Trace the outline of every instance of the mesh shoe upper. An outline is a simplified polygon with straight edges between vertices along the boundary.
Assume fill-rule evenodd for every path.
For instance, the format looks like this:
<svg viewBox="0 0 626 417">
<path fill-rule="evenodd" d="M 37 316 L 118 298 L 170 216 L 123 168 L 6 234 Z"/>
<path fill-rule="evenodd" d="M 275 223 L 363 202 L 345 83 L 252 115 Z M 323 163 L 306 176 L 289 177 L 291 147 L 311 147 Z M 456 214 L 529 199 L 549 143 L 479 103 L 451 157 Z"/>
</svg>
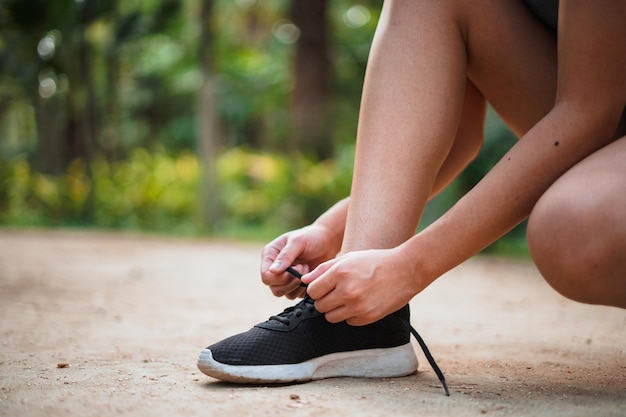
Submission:
<svg viewBox="0 0 626 417">
<path fill-rule="evenodd" d="M 208 347 L 217 362 L 232 365 L 264 365 L 295 364 L 332 353 L 345 352 L 366 349 L 399 347 L 409 342 L 410 334 L 401 319 L 409 320 L 409 307 L 407 306 L 395 313 L 367 326 L 351 326 L 344 322 L 333 324 L 327 322 L 323 315 L 315 310 L 313 300 L 307 296 L 295 306 L 288 308 L 277 316 L 273 316 L 268 320 L 255 326 L 249 331 L 230 337 Z"/>
</svg>

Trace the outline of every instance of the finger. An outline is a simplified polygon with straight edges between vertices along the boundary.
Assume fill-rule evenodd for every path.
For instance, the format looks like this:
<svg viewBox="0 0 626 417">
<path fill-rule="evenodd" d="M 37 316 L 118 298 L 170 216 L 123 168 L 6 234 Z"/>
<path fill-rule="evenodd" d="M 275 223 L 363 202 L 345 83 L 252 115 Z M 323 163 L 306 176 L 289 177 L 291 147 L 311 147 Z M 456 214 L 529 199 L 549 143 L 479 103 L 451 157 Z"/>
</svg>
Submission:
<svg viewBox="0 0 626 417">
<path fill-rule="evenodd" d="M 298 257 L 302 254 L 304 247 L 302 240 L 303 239 L 294 238 L 288 239 L 284 247 L 280 251 L 270 266 L 269 265 L 268 271 L 275 274 L 284 272 L 287 267 L 291 266 Z"/>
<path fill-rule="evenodd" d="M 301 279 L 298 278 L 294 280 L 297 284 L 297 287 L 285 295 L 289 299 L 294 299 L 300 297 L 304 297 L 307 291 L 306 285 L 302 283 Z M 309 272 L 309 267 L 306 265 L 296 265 L 292 268 L 301 274 L 300 276 Z M 293 276 L 290 271 L 290 276 Z"/>
<path fill-rule="evenodd" d="M 333 293 L 337 286 L 337 282 L 333 273 L 333 269 L 331 268 L 325 273 L 316 278 L 311 284 L 308 284 L 307 293 L 315 300 L 321 302 L 320 307 L 324 309 L 324 311 L 329 311 L 340 306 L 344 302 L 336 296 L 338 295 Z"/>
<path fill-rule="evenodd" d="M 289 294 L 298 292 L 305 289 L 300 286 L 299 280 L 290 277 L 290 281 L 288 283 L 281 285 L 270 285 L 270 289 L 274 295 L 278 297 L 285 296 L 289 298 Z"/>
<path fill-rule="evenodd" d="M 305 274 L 301 278 L 303 283 L 307 285 L 318 279 L 334 266 L 336 262 L 336 258 L 325 262 L 319 265 L 312 271 Z"/>
<path fill-rule="evenodd" d="M 298 278 L 300 280 L 304 275 L 310 272 L 309 266 L 306 264 L 296 264 L 298 265 L 293 265 L 293 269 L 300 273 L 300 277 L 295 277 Z M 289 272 L 290 274 L 292 273 L 290 272 Z"/>
<path fill-rule="evenodd" d="M 262 274 L 267 272 L 272 264 L 274 263 L 281 250 L 286 244 L 287 239 L 284 235 L 275 239 L 264 247 L 262 252 L 261 267 L 261 272 Z"/>
<path fill-rule="evenodd" d="M 285 273 L 281 276 L 289 277 L 290 281 L 289 284 L 289 288 L 285 286 L 279 290 L 283 293 L 280 295 L 285 295 L 289 299 L 293 299 L 304 296 L 306 292 L 306 285 L 303 284 L 300 279 L 294 277 L 292 273 Z M 294 270 L 300 273 L 300 276 L 309 272 L 309 267 L 305 264 L 293 265 Z"/>
<path fill-rule="evenodd" d="M 352 326 L 364 326 L 375 322 L 376 320 L 369 319 L 365 318 L 356 317 L 346 318 L 347 325 L 348 324 Z"/>
<path fill-rule="evenodd" d="M 291 300 L 298 298 L 304 297 L 306 293 L 306 289 L 302 286 L 298 286 L 296 289 L 286 294 L 285 293 L 285 297 Z"/>
<path fill-rule="evenodd" d="M 333 260 L 320 265 L 311 272 L 302 277 L 302 282 L 306 285 L 308 285 L 307 292 L 315 300 L 321 299 L 326 296 L 335 289 L 336 283 L 332 267 L 334 264 Z"/>
<path fill-rule="evenodd" d="M 284 273 L 277 275 L 267 272 L 261 275 L 264 283 L 270 287 L 270 289 L 274 295 L 279 297 L 283 295 L 290 299 L 292 299 L 303 296 L 306 291 L 305 286 L 300 279 L 295 278 L 291 273 Z M 306 274 L 309 270 L 309 266 L 300 264 L 292 267 L 301 274 Z"/>
<path fill-rule="evenodd" d="M 308 287 L 307 292 L 315 301 L 315 306 L 316 310 L 322 313 L 328 313 L 339 309 L 339 311 L 344 311 L 343 309 L 347 308 L 348 306 L 345 299 L 341 296 L 340 291 L 335 287 L 322 297 L 316 297 L 311 294 L 310 287 Z M 322 279 L 326 279 L 323 276 Z M 355 314 L 351 314 L 352 317 Z"/>
<path fill-rule="evenodd" d="M 375 322 L 379 320 L 376 315 L 368 313 L 364 314 L 356 314 L 354 310 L 345 305 L 343 305 L 325 313 L 325 319 L 331 323 L 337 323 L 342 321 L 346 321 L 348 325 L 355 326 L 362 326 L 370 324 Z"/>
<path fill-rule="evenodd" d="M 271 286 L 279 287 L 284 286 L 290 284 L 295 278 L 289 274 L 285 273 L 279 274 L 274 274 L 268 271 L 266 271 L 261 273 L 262 282 L 266 285 Z M 299 286 L 299 280 L 298 283 Z"/>
<path fill-rule="evenodd" d="M 348 320 L 353 318 L 350 313 L 346 306 L 341 307 L 337 308 L 325 313 L 325 319 L 330 323 L 338 323 L 343 321 Z"/>
</svg>

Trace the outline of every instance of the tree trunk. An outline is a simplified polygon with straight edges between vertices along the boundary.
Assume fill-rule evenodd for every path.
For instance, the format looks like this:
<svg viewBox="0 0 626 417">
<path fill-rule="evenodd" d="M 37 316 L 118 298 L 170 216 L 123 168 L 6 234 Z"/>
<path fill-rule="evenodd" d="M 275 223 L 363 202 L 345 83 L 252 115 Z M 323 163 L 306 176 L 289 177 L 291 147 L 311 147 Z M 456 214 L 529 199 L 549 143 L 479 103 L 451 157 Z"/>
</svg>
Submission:
<svg viewBox="0 0 626 417">
<path fill-rule="evenodd" d="M 201 172 L 200 187 L 200 193 L 202 205 L 202 220 L 213 231 L 219 222 L 221 214 L 218 191 L 216 164 L 219 152 L 223 144 L 223 140 L 216 108 L 214 95 L 213 54 L 213 33 L 212 22 L 213 0 L 201 0 L 201 30 L 199 56 L 202 75 L 202 85 L 199 93 L 197 109 L 198 130 L 197 141 L 197 149 Z"/>
<path fill-rule="evenodd" d="M 333 151 L 329 122 L 330 88 L 330 77 L 331 63 L 328 45 L 327 0 L 294 0 L 292 3 L 291 16 L 294 23 L 302 32 L 296 46 L 295 63 L 295 87 L 292 99 L 292 132 L 294 136 L 293 142 L 300 151 L 306 154 L 310 154 L 322 159 L 330 157 Z"/>
<path fill-rule="evenodd" d="M 106 55 L 106 90 L 104 94 L 106 113 L 106 124 L 102 128 L 100 146 L 103 152 L 109 159 L 113 160 L 117 158 L 119 142 L 121 113 L 119 89 L 120 79 L 120 55 L 118 51 L 117 39 L 109 46 Z M 117 33 L 119 29 L 121 19 L 118 0 L 109 0 L 111 10 L 112 24 Z"/>
<path fill-rule="evenodd" d="M 58 120 L 63 118 L 61 102 L 58 97 L 54 97 L 42 98 L 36 91 L 32 96 L 32 101 L 35 112 L 36 122 L 38 133 L 38 138 L 37 147 L 35 155 L 35 167 L 37 171 L 48 174 L 58 175 L 64 173 L 68 162 L 64 140 L 64 132 L 59 127 Z"/>
</svg>

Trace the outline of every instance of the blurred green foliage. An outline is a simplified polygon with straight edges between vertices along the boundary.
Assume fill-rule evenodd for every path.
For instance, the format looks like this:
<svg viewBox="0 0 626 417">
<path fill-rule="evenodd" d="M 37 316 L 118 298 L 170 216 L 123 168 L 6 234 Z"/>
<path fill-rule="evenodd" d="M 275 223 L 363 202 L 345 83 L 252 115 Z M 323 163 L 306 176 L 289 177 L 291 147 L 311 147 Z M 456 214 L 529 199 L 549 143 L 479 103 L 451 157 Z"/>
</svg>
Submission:
<svg viewBox="0 0 626 417">
<path fill-rule="evenodd" d="M 361 88 L 371 42 L 380 11 L 380 2 L 371 0 L 328 0 L 328 53 L 332 58 L 331 90 L 328 133 L 333 157 L 322 161 L 295 150 L 290 128 L 290 102 L 296 80 L 293 61 L 299 31 L 290 21 L 291 1 L 225 0 L 80 0 L 44 1 L 0 0 L 0 225 L 91 227 L 142 230 L 189 235 L 210 234 L 266 239 L 309 222 L 334 203 L 349 194 Z M 427 207 L 422 227 L 433 221 L 481 178 L 515 140 L 496 115 L 489 113 L 484 150 L 466 172 Z M 209 167 L 199 151 L 199 123 L 206 115 L 199 110 L 200 93 L 206 84 L 206 70 L 210 70 L 211 92 L 221 135 Z M 210 169 L 217 184 L 214 195 L 204 196 L 220 204 L 220 218 L 206 219 L 200 195 L 204 171 Z M 526 253 L 522 226 L 490 249 L 501 252 Z M 201 63 L 200 50 L 210 44 L 210 63 Z M 210 19 L 200 20 L 203 9 L 211 5 Z"/>
<path fill-rule="evenodd" d="M 62 175 L 43 174 L 34 170 L 25 158 L 18 157 L 3 165 L 0 174 L 2 195 L 0 206 L 0 223 L 28 226 L 84 226 L 95 225 L 106 228 L 143 229 L 180 233 L 188 233 L 196 214 L 198 177 L 198 165 L 196 157 L 190 153 L 182 153 L 174 158 L 162 151 L 149 152 L 137 147 L 128 158 L 112 163 L 103 158 L 98 158 L 93 165 L 93 175 L 87 175 L 85 163 L 80 159 L 71 162 L 66 173 Z M 95 199 L 94 214 L 87 211 L 90 197 Z"/>
<path fill-rule="evenodd" d="M 114 162 L 99 157 L 94 163 L 92 175 L 88 175 L 85 163 L 81 160 L 73 160 L 63 175 L 52 175 L 34 171 L 24 156 L 14 158 L 0 168 L 0 224 L 28 226 L 96 226 L 104 228 L 146 230 L 179 234 L 201 234 L 209 232 L 199 217 L 200 209 L 197 194 L 199 183 L 200 169 L 197 157 L 188 151 L 174 155 L 161 149 L 149 152 L 142 148 L 136 148 L 128 158 Z M 232 148 L 221 155 L 218 161 L 219 194 L 213 197 L 220 200 L 225 211 L 225 222 L 215 228 L 223 234 L 269 238 L 277 232 L 305 222 L 311 209 L 316 215 L 349 193 L 352 161 L 347 155 L 331 160 L 316 162 L 301 155 L 292 158 L 243 148 Z M 95 199 L 93 219 L 87 210 L 91 196 Z"/>
</svg>

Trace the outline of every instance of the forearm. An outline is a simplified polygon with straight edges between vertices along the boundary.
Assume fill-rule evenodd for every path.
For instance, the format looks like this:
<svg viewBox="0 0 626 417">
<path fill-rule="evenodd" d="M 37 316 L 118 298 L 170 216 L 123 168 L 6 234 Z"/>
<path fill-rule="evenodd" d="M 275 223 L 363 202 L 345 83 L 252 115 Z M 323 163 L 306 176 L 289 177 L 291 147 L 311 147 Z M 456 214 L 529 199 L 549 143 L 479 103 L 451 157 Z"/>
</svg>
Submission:
<svg viewBox="0 0 626 417">
<path fill-rule="evenodd" d="M 602 117 L 591 120 L 581 115 L 579 110 L 563 105 L 555 108 L 509 151 L 479 184 L 462 198 L 457 204 L 429 227 L 408 241 L 400 250 L 415 272 L 417 288 L 423 288 L 441 275 L 480 251 L 503 235 L 529 215 L 534 205 L 544 192 L 567 170 L 585 157 L 609 142 L 611 136 L 605 126 L 613 121 Z"/>
</svg>

